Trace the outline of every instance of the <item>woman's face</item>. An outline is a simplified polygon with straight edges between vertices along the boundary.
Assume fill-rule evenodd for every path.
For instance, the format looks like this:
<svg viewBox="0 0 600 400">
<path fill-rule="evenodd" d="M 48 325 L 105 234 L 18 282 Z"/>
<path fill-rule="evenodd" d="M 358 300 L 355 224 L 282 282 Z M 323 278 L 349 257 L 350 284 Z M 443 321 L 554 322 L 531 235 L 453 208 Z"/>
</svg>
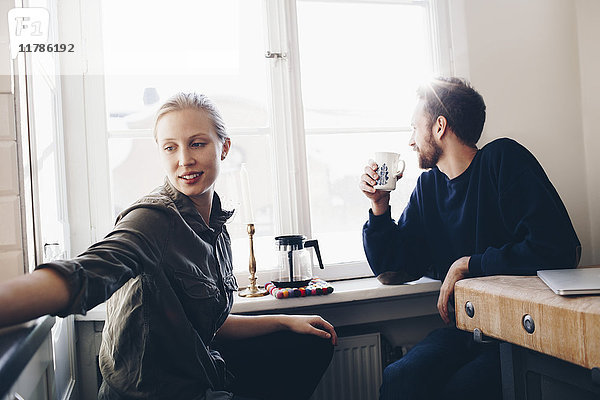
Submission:
<svg viewBox="0 0 600 400">
<path fill-rule="evenodd" d="M 220 140 L 214 129 L 213 123 L 205 111 L 192 109 L 183 110 L 170 112 L 161 117 L 156 126 L 156 137 L 159 153 L 169 180 L 177 190 L 195 200 L 201 200 L 212 201 L 212 195 L 215 182 L 219 174 L 221 161 L 225 158 L 230 146 L 230 140 L 226 139 L 225 144 Z"/>
</svg>

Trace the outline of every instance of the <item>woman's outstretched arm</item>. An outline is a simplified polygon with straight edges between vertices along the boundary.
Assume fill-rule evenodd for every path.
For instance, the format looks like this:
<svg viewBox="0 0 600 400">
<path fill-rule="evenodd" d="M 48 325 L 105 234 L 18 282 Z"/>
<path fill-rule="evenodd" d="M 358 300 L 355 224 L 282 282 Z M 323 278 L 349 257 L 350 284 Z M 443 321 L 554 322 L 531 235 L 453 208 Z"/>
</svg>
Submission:
<svg viewBox="0 0 600 400">
<path fill-rule="evenodd" d="M 59 273 L 49 268 L 45 268 L 0 283 L 0 327 L 21 323 L 43 315 L 56 313 L 67 307 L 70 295 L 66 280 Z"/>
</svg>

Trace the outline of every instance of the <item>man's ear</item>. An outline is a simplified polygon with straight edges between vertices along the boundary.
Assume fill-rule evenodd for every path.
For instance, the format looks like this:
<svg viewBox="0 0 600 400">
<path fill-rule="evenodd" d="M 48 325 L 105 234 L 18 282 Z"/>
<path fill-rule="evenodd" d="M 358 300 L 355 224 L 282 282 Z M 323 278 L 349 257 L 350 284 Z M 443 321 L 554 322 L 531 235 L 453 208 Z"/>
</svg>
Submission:
<svg viewBox="0 0 600 400">
<path fill-rule="evenodd" d="M 439 115 L 433 125 L 434 134 L 437 138 L 439 141 L 443 137 L 447 130 L 447 121 L 446 117 Z"/>
</svg>

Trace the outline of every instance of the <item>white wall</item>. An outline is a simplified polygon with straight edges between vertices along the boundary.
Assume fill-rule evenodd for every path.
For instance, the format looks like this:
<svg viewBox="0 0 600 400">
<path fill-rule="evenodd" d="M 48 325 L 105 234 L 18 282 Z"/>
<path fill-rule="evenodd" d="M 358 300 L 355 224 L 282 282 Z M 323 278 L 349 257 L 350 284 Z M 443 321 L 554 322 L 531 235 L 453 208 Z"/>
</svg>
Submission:
<svg viewBox="0 0 600 400">
<path fill-rule="evenodd" d="M 594 0 L 574 2 L 561 0 L 463 0 L 450 3 L 456 54 L 456 75 L 467 77 L 483 95 L 488 107 L 488 117 L 480 145 L 502 136 L 512 137 L 530 149 L 543 166 L 566 206 L 583 247 L 581 265 L 600 264 L 598 225 L 598 210 L 591 216 L 590 207 L 597 210 L 600 186 L 591 172 L 598 170 L 598 160 L 588 160 L 600 151 L 598 138 L 591 135 L 591 118 L 600 111 L 587 82 L 599 77 L 591 77 L 598 67 L 597 40 L 600 36 L 591 20 L 598 20 L 598 5 Z M 578 26 L 578 17 L 582 17 L 582 25 Z M 584 136 L 584 120 L 587 132 Z"/>
<path fill-rule="evenodd" d="M 577 13 L 580 67 L 582 107 L 582 121 L 587 171 L 588 200 L 590 208 L 591 234 L 591 240 L 593 248 L 593 262 L 600 265 L 600 127 L 596 127 L 600 110 L 600 46 L 597 42 L 600 38 L 600 0 L 577 0 Z"/>
<path fill-rule="evenodd" d="M 24 255 L 22 234 L 21 203 L 17 151 L 17 144 L 15 122 L 15 111 L 10 73 L 11 69 L 11 61 L 9 51 L 8 23 L 6 17 L 8 10 L 13 6 L 9 0 L 0 0 L 0 219 L 2 226 L 0 230 L 0 281 L 5 280 L 24 273 Z"/>
</svg>

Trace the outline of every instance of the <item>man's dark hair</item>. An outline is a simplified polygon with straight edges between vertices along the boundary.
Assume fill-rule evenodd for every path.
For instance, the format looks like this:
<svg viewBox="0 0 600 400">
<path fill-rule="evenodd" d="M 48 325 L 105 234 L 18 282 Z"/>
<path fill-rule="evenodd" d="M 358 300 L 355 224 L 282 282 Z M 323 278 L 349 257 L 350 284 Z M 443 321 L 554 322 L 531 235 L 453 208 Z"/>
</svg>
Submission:
<svg viewBox="0 0 600 400">
<path fill-rule="evenodd" d="M 481 135 L 486 115 L 486 106 L 482 96 L 464 79 L 453 77 L 439 77 L 420 87 L 417 91 L 417 98 L 424 100 L 425 111 L 430 117 L 430 128 L 440 115 L 447 119 L 447 125 L 465 145 L 475 147 Z"/>
</svg>

